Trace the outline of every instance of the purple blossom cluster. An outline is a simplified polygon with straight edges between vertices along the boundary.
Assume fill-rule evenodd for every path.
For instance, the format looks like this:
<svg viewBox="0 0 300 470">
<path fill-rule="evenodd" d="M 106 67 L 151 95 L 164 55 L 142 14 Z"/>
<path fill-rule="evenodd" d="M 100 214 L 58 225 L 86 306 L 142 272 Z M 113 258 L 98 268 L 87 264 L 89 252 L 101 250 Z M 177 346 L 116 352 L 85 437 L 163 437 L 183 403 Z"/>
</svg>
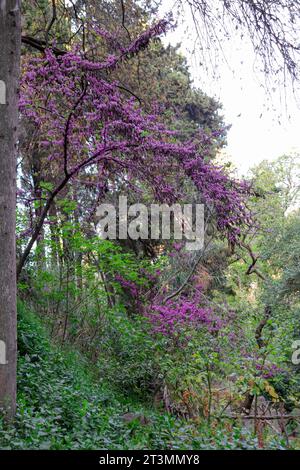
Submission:
<svg viewBox="0 0 300 470">
<path fill-rule="evenodd" d="M 261 374 L 264 379 L 271 379 L 277 376 L 283 372 L 284 372 L 284 370 L 276 365 L 277 364 L 261 364 L 257 363 L 255 366 L 258 371 L 260 371 Z"/>
<path fill-rule="evenodd" d="M 153 333 L 160 333 L 166 336 L 177 336 L 187 328 L 193 328 L 197 329 L 203 327 L 203 326 L 211 333 L 219 331 L 223 325 L 223 320 L 215 314 L 212 308 L 199 305 L 199 299 L 190 299 L 183 298 L 176 301 L 171 300 L 162 305 L 158 304 L 153 304 L 149 306 L 145 314 L 151 325 Z"/>
<path fill-rule="evenodd" d="M 124 290 L 125 292 L 129 292 L 130 294 L 133 298 L 137 298 L 139 293 L 139 289 L 137 285 L 134 282 L 124 278 L 122 275 L 118 274 L 116 275 L 115 276 L 115 281 L 117 281 Z"/>
</svg>

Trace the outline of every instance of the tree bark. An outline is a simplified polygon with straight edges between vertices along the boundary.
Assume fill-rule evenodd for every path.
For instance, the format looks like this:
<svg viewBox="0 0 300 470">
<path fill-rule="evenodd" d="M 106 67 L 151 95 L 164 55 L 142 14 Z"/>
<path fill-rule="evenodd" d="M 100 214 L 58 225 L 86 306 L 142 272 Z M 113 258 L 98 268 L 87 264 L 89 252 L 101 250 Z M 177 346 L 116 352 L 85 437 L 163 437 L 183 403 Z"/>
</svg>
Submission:
<svg viewBox="0 0 300 470">
<path fill-rule="evenodd" d="M 16 153 L 18 114 L 18 92 L 21 37 L 20 0 L 0 0 L 0 79 L 2 86 L 2 94 L 0 101 L 0 245 L 1 249 L 0 256 L 0 338 L 3 353 L 0 358 L 0 417 L 3 413 L 8 420 L 14 417 L 16 406 L 16 365 L 17 351 L 16 336 L 16 259 L 15 236 L 16 198 Z"/>
</svg>

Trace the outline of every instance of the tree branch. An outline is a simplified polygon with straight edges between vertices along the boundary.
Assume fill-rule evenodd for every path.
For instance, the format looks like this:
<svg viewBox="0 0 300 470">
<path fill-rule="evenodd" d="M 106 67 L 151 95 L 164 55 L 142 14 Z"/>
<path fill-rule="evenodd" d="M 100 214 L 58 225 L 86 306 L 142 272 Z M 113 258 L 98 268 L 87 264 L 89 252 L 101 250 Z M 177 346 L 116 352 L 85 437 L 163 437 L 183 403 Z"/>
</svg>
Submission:
<svg viewBox="0 0 300 470">
<path fill-rule="evenodd" d="M 52 17 L 50 22 L 46 30 L 45 35 L 45 39 L 46 49 L 48 46 L 48 40 L 50 31 L 53 25 L 57 18 L 56 5 L 56 4 L 55 0 L 52 0 Z"/>
</svg>

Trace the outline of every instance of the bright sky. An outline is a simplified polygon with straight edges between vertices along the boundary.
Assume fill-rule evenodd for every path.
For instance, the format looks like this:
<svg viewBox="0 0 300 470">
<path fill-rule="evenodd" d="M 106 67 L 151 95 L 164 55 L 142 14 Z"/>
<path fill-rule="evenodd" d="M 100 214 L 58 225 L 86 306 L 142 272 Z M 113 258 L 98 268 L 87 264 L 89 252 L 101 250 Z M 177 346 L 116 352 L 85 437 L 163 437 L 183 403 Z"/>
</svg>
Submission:
<svg viewBox="0 0 300 470">
<path fill-rule="evenodd" d="M 241 174 L 245 174 L 249 168 L 266 158 L 271 159 L 294 150 L 300 151 L 300 102 L 289 89 L 286 95 L 286 99 L 280 97 L 278 90 L 271 91 L 271 97 L 267 95 L 266 90 L 262 85 L 264 81 L 264 76 L 253 70 L 254 62 L 254 54 L 249 43 L 242 43 L 239 37 L 230 39 L 227 43 L 223 45 L 228 64 L 218 62 L 218 79 L 213 79 L 200 64 L 201 58 L 197 48 L 192 52 L 195 37 L 191 19 L 186 19 L 174 32 L 168 33 L 165 41 L 174 45 L 181 43 L 181 51 L 187 57 L 194 83 L 209 95 L 218 98 L 223 105 L 223 113 L 226 123 L 232 125 L 228 135 L 228 144 L 226 152 Z M 170 8 L 171 0 L 164 0 L 162 13 Z"/>
</svg>

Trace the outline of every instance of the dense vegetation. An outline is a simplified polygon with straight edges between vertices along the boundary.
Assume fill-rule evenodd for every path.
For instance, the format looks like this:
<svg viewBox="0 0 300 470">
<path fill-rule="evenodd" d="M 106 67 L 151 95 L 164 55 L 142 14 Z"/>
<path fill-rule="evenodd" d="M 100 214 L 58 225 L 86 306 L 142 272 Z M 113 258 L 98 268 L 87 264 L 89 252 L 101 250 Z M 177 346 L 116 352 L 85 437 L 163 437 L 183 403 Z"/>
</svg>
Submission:
<svg viewBox="0 0 300 470">
<path fill-rule="evenodd" d="M 172 19 L 157 20 L 157 9 L 149 2 L 125 1 L 110 1 L 69 3 L 27 0 L 23 2 L 23 38 L 19 110 L 17 217 L 18 343 L 17 411 L 13 423 L 2 412 L 0 424 L 0 449 L 299 449 L 300 368 L 292 359 L 294 341 L 299 340 L 300 238 L 300 154 L 281 155 L 273 162 L 264 161 L 250 171 L 246 180 L 240 180 L 231 164 L 219 165 L 219 155 L 226 142 L 227 129 L 220 103 L 193 86 L 187 63 L 176 47 L 166 46 L 160 37 L 172 26 Z M 97 209 L 100 203 L 116 204 L 120 196 L 127 196 L 129 203 L 204 203 L 205 219 L 204 247 L 195 251 L 187 250 L 183 241 L 173 238 L 107 240 L 99 237 Z"/>
</svg>

